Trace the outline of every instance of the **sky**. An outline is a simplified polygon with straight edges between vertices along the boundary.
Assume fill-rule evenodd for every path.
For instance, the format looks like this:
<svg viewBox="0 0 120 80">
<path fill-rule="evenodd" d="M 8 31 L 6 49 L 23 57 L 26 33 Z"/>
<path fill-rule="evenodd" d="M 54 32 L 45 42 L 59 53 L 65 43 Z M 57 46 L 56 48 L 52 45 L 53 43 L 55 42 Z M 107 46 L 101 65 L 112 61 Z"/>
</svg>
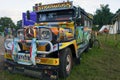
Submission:
<svg viewBox="0 0 120 80">
<path fill-rule="evenodd" d="M 32 12 L 32 6 L 33 6 L 37 3 L 47 4 L 61 2 L 66 1 L 68 0 L 0 0 L 0 17 L 8 17 L 12 18 L 13 22 L 15 22 L 16 25 L 17 21 L 22 19 L 22 12 L 26 12 L 27 10 L 31 10 Z M 78 5 L 86 11 L 90 13 L 95 14 L 96 9 L 100 9 L 100 4 L 105 4 L 103 5 L 109 4 L 109 8 L 111 9 L 111 12 L 115 13 L 120 7 L 120 0 L 70 0 L 68 1 L 73 1 L 73 3 L 75 6 L 79 6 Z"/>
</svg>

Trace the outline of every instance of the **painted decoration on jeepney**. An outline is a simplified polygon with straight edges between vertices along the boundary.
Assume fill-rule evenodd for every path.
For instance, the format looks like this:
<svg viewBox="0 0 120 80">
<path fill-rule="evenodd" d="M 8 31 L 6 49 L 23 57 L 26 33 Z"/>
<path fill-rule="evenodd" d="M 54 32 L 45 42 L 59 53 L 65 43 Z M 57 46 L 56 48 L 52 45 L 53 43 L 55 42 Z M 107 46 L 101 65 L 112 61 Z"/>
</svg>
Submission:
<svg viewBox="0 0 120 80">
<path fill-rule="evenodd" d="M 84 32 L 84 38 L 86 41 L 90 41 L 89 40 L 91 36 L 89 31 L 85 31 L 87 32 Z"/>
<path fill-rule="evenodd" d="M 27 13 L 23 13 L 22 16 L 22 26 L 26 26 L 33 25 L 36 23 L 37 19 L 37 14 L 34 12 L 30 12 L 30 20 L 28 20 L 26 16 L 27 16 Z"/>
<path fill-rule="evenodd" d="M 73 6 L 72 3 L 73 2 L 64 2 L 62 3 L 51 4 L 45 5 L 38 5 L 40 6 L 37 5 L 33 6 L 33 11 L 48 10 L 55 9 L 67 8 L 71 8 Z"/>
<path fill-rule="evenodd" d="M 16 63 L 18 59 L 17 55 L 18 53 L 19 50 L 20 52 L 20 49 L 17 42 L 18 40 L 18 38 L 14 38 L 13 45 L 12 54 L 12 58 Z"/>
<path fill-rule="evenodd" d="M 32 45 L 30 52 L 30 58 L 34 66 L 35 64 L 36 66 L 35 58 L 37 54 L 36 55 L 37 50 L 36 45 L 36 38 L 33 38 L 32 41 L 31 47 Z"/>
<path fill-rule="evenodd" d="M 77 27 L 76 30 L 76 39 L 77 43 L 81 43 L 83 39 L 83 32 L 82 28 L 84 27 L 80 26 L 82 27 Z"/>
<path fill-rule="evenodd" d="M 91 37 L 90 32 L 91 32 L 91 28 L 87 27 L 84 27 L 84 39 L 87 41 L 89 41 L 90 37 Z"/>
</svg>

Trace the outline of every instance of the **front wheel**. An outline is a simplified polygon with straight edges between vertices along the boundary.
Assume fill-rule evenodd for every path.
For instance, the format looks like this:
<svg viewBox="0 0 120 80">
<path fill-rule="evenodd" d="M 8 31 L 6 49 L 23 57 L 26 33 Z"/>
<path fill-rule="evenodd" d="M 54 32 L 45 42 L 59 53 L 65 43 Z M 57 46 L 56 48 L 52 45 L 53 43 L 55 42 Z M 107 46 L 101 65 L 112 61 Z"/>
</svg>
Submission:
<svg viewBox="0 0 120 80">
<path fill-rule="evenodd" d="M 72 60 L 72 53 L 70 49 L 71 48 L 65 48 L 65 49 L 61 51 L 60 56 L 60 64 L 59 73 L 60 77 L 66 78 L 70 73 L 71 72 L 72 64 L 73 63 Z"/>
</svg>

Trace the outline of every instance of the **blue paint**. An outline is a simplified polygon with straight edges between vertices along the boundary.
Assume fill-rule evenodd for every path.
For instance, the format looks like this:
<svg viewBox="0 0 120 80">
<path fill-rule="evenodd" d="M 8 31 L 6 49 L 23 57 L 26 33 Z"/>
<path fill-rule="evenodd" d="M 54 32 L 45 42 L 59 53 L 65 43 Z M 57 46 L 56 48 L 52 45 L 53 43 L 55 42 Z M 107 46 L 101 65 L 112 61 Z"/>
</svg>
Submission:
<svg viewBox="0 0 120 80">
<path fill-rule="evenodd" d="M 30 15 L 30 20 L 27 19 L 27 14 L 25 13 L 22 14 L 23 26 L 35 25 L 34 24 L 36 23 L 37 19 L 37 14 L 35 12 L 31 12 Z"/>
<path fill-rule="evenodd" d="M 36 43 L 36 38 L 33 38 L 32 41 L 32 45 L 31 43 L 32 49 L 32 51 L 31 60 L 34 66 L 35 64 L 36 66 L 35 58 L 37 54 L 36 55 L 37 50 Z"/>
</svg>

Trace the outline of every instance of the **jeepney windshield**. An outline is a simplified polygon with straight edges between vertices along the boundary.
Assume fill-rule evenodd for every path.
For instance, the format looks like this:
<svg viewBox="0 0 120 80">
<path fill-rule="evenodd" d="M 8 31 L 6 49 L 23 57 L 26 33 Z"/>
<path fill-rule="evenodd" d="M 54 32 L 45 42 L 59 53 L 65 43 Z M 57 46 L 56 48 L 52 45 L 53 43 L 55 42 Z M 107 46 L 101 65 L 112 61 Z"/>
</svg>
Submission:
<svg viewBox="0 0 120 80">
<path fill-rule="evenodd" d="M 58 11 L 54 11 L 44 12 L 40 12 L 37 14 L 38 22 L 52 22 L 55 21 L 53 22 L 60 21 L 67 21 L 71 20 L 71 19 L 74 15 L 74 14 L 73 10 L 62 10 Z"/>
</svg>

